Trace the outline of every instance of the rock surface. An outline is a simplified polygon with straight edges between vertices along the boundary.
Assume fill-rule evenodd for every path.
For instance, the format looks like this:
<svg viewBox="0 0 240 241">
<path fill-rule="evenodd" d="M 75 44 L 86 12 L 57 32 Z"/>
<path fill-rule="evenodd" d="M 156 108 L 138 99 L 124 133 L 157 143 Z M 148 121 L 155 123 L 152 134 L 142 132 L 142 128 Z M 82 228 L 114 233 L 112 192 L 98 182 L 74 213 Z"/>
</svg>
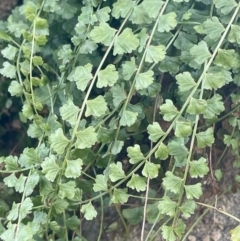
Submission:
<svg viewBox="0 0 240 241">
<path fill-rule="evenodd" d="M 8 17 L 12 10 L 17 4 L 18 0 L 1 0 L 0 3 L 0 19 L 6 19 Z"/>
</svg>

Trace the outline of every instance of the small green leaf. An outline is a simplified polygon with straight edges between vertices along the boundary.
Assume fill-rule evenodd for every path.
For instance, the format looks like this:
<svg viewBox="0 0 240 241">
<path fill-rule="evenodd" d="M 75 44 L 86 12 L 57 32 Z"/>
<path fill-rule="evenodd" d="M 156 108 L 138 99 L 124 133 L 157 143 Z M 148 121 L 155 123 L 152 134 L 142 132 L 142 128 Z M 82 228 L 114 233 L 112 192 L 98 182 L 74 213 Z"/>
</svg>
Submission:
<svg viewBox="0 0 240 241">
<path fill-rule="evenodd" d="M 130 61 L 127 61 L 122 64 L 122 71 L 123 79 L 126 80 L 130 80 L 130 79 L 135 71 L 137 70 L 135 62 L 135 58 L 133 57 L 132 56 Z"/>
<path fill-rule="evenodd" d="M 130 158 L 129 162 L 132 164 L 135 164 L 139 162 L 144 159 L 144 157 L 142 153 L 141 154 L 140 146 L 137 144 L 135 144 L 134 147 L 128 147 L 127 150 L 129 159 Z"/>
<path fill-rule="evenodd" d="M 72 100 L 68 100 L 67 104 L 66 102 L 62 107 L 60 107 L 59 111 L 62 118 L 62 119 L 68 121 L 73 127 L 76 123 L 78 114 L 80 110 L 77 106 L 75 106 Z"/>
<path fill-rule="evenodd" d="M 238 64 L 239 60 L 237 57 L 235 50 L 231 49 L 226 49 L 228 50 L 223 49 L 219 49 L 216 57 L 214 63 L 218 66 L 222 67 L 228 70 L 231 69 L 236 69 L 238 67 L 239 63 Z"/>
<path fill-rule="evenodd" d="M 109 169 L 109 177 L 112 182 L 115 182 L 126 177 L 126 176 L 122 168 L 122 164 L 121 162 L 117 162 L 116 164 L 114 163 L 110 164 Z"/>
<path fill-rule="evenodd" d="M 240 44 L 240 26 L 238 25 L 236 25 L 232 24 L 231 26 L 231 30 L 228 36 L 228 41 L 232 43 L 235 43 Z"/>
<path fill-rule="evenodd" d="M 64 65 L 68 63 L 69 63 L 73 56 L 73 52 L 71 48 L 71 45 L 70 44 L 66 44 L 62 46 L 61 47 L 58 52 L 57 55 L 60 60 L 62 60 L 62 64 Z M 41 41 L 44 39 L 39 39 L 40 42 L 42 42 L 40 43 L 44 45 L 45 43 Z"/>
<path fill-rule="evenodd" d="M 82 206 L 80 211 L 83 213 L 86 220 L 91 220 L 97 216 L 97 212 L 91 202 L 88 203 L 83 205 Z"/>
<path fill-rule="evenodd" d="M 160 108 L 160 112 L 163 116 L 163 119 L 166 121 L 170 121 L 176 117 L 179 113 L 179 111 L 177 109 L 173 104 L 172 100 L 168 99 L 166 99 L 166 103 L 161 105 Z"/>
<path fill-rule="evenodd" d="M 94 127 L 90 126 L 84 130 L 78 131 L 76 135 L 77 139 L 75 143 L 75 147 L 79 149 L 91 148 L 97 141 L 97 133 L 95 131 Z"/>
<path fill-rule="evenodd" d="M 86 117 L 93 115 L 95 117 L 99 117 L 105 114 L 108 109 L 107 106 L 107 104 L 103 96 L 100 95 L 94 99 L 90 100 L 87 100 L 86 106 L 87 104 L 86 114 L 85 112 Z"/>
<path fill-rule="evenodd" d="M 176 235 L 177 235 L 180 240 L 181 238 L 184 233 L 186 229 L 186 225 L 185 224 L 182 220 L 183 219 L 178 218 L 177 224 L 174 226 L 174 231 Z"/>
<path fill-rule="evenodd" d="M 33 62 L 34 66 L 42 66 L 44 64 L 43 60 L 41 56 L 34 56 L 33 58 Z"/>
<path fill-rule="evenodd" d="M 25 218 L 31 211 L 33 206 L 32 200 L 28 197 L 21 203 L 21 204 L 19 212 L 19 219 L 21 220 Z"/>
<path fill-rule="evenodd" d="M 74 198 L 75 194 L 75 187 L 76 185 L 74 181 L 68 181 L 70 182 L 63 183 L 59 183 L 59 189 L 58 196 L 62 199 L 66 198 L 70 199 Z"/>
<path fill-rule="evenodd" d="M 21 84 L 17 81 L 13 80 L 12 82 L 11 80 L 11 83 L 8 89 L 8 90 L 12 97 L 13 96 L 21 96 L 23 93 L 23 88 Z"/>
<path fill-rule="evenodd" d="M 178 206 L 178 204 L 170 199 L 168 196 L 164 196 L 166 197 L 163 197 L 161 201 L 159 201 L 158 208 L 160 212 L 160 213 L 165 214 L 171 217 L 173 217 L 175 215 L 177 206 Z"/>
<path fill-rule="evenodd" d="M 192 131 L 192 124 L 191 122 L 186 120 L 187 121 L 182 121 L 178 120 L 177 122 L 176 120 L 175 132 L 174 132 L 176 137 L 186 137 L 191 135 Z"/>
<path fill-rule="evenodd" d="M 109 14 L 111 11 L 112 10 L 108 7 L 104 7 L 100 9 L 99 8 L 96 12 L 96 15 L 100 23 L 101 22 L 108 22 L 110 18 Z"/>
<path fill-rule="evenodd" d="M 165 46 L 163 45 L 153 46 L 151 45 L 147 47 L 146 54 L 146 62 L 153 63 L 157 63 L 161 61 L 165 58 L 166 50 L 165 51 Z"/>
<path fill-rule="evenodd" d="M 5 167 L 6 171 L 12 171 L 19 170 L 18 159 L 18 157 L 17 156 L 13 156 L 11 155 L 9 156 L 4 159 Z"/>
<path fill-rule="evenodd" d="M 240 241 L 240 225 L 239 225 L 233 229 L 230 230 L 231 237 L 231 241 Z"/>
<path fill-rule="evenodd" d="M 127 188 L 121 189 L 114 188 L 113 195 L 111 199 L 112 202 L 115 203 L 119 203 L 123 204 L 127 202 L 129 197 L 129 195 L 127 193 Z"/>
<path fill-rule="evenodd" d="M 132 13 L 129 19 L 131 20 L 133 24 L 146 24 L 146 23 L 150 24 L 152 21 L 145 9 L 144 10 L 143 1 L 142 4 L 141 4 L 134 6 L 133 12 Z"/>
<path fill-rule="evenodd" d="M 116 155 L 116 154 L 120 153 L 123 147 L 124 143 L 123 141 L 115 140 L 112 146 L 111 150 L 111 154 Z"/>
<path fill-rule="evenodd" d="M 9 213 L 8 214 L 7 219 L 10 220 L 17 220 L 17 219 L 19 215 L 19 211 L 20 203 L 16 204 L 18 203 L 13 202 L 12 207 Z"/>
<path fill-rule="evenodd" d="M 67 178 L 76 178 L 80 176 L 81 174 L 81 173 L 83 162 L 83 161 L 79 158 L 75 160 L 67 160 L 67 167 L 65 171 L 65 173 L 64 173 Z"/>
<path fill-rule="evenodd" d="M 184 139 L 182 138 L 178 138 L 178 139 L 170 141 L 168 144 L 169 154 L 174 156 L 176 158 L 182 158 L 186 157 L 188 153 L 188 149 L 185 147 L 184 143 Z"/>
<path fill-rule="evenodd" d="M 162 72 L 168 72 L 175 75 L 176 74 L 179 72 L 180 64 L 181 66 L 181 61 L 179 56 L 165 56 L 165 57 L 161 62 L 159 66 L 159 70 Z"/>
<path fill-rule="evenodd" d="M 202 24 L 203 28 L 203 33 L 204 33 L 209 37 L 214 40 L 217 41 L 218 39 L 225 30 L 225 29 L 221 23 L 219 21 L 217 17 L 213 17 L 210 19 L 208 19 Z"/>
<path fill-rule="evenodd" d="M 169 32 L 169 31 L 174 29 L 177 25 L 178 22 L 177 22 L 176 18 L 177 16 L 175 12 L 170 12 L 170 13 L 163 15 L 159 17 L 158 30 L 160 33 L 165 32 Z"/>
<path fill-rule="evenodd" d="M 141 30 L 137 35 L 139 39 L 140 43 L 138 48 L 138 52 L 141 53 L 145 48 L 148 38 L 149 40 L 149 34 L 148 36 L 147 30 L 146 28 L 142 28 Z"/>
<path fill-rule="evenodd" d="M 207 146 L 211 146 L 214 142 L 213 130 L 212 128 L 208 128 L 206 131 L 200 132 L 196 135 L 197 140 L 197 144 L 198 148 L 203 148 Z"/>
<path fill-rule="evenodd" d="M 164 3 L 163 1 L 155 0 L 146 0 L 142 2 L 142 5 L 144 9 L 149 16 L 151 18 L 155 19 L 157 16 L 160 10 Z"/>
<path fill-rule="evenodd" d="M 98 137 L 97 135 L 99 142 L 105 143 L 105 144 L 109 143 L 114 139 L 114 135 L 116 131 L 117 130 L 112 129 L 108 129 L 101 126 L 100 125 L 98 132 Z"/>
<path fill-rule="evenodd" d="M 147 72 L 137 74 L 136 79 L 136 89 L 139 90 L 147 88 L 148 86 L 152 84 L 154 80 L 153 75 L 154 74 L 152 70 L 148 70 Z"/>
<path fill-rule="evenodd" d="M 183 184 L 183 179 L 180 178 L 174 175 L 172 172 L 168 171 L 167 171 L 165 175 L 167 176 L 163 178 L 163 185 L 165 189 L 177 194 L 178 193 L 180 192 Z"/>
<path fill-rule="evenodd" d="M 79 66 L 74 69 L 67 78 L 67 79 L 71 81 L 75 81 L 78 89 L 82 91 L 86 91 L 85 90 L 89 82 L 92 78 L 93 77 L 91 71 L 92 73 L 92 68 L 93 66 L 89 63 L 84 66 Z"/>
<path fill-rule="evenodd" d="M 120 17 L 125 18 L 126 18 L 126 17 L 130 12 L 133 8 L 133 7 L 135 4 L 135 2 L 131 0 L 119 0 L 113 4 L 112 15 L 114 18 L 119 19 Z"/>
<path fill-rule="evenodd" d="M 170 241 L 176 241 L 177 239 L 176 234 L 175 236 L 173 227 L 165 225 L 163 225 L 162 228 L 162 236 L 165 240 Z"/>
<path fill-rule="evenodd" d="M 3 56 L 4 57 L 9 60 L 13 60 L 15 58 L 16 54 L 18 51 L 19 50 L 15 47 L 9 44 L 8 45 L 8 46 L 1 51 L 1 52 Z"/>
<path fill-rule="evenodd" d="M 146 178 L 144 177 L 142 177 L 137 174 L 133 174 L 130 180 L 127 184 L 127 188 L 128 187 L 132 189 L 136 189 L 137 192 L 144 191 L 146 190 L 146 186 L 147 186 L 146 182 Z"/>
<path fill-rule="evenodd" d="M 160 167 L 160 165 L 159 164 L 155 164 L 148 161 L 146 161 L 144 167 L 142 171 L 142 175 L 148 178 L 152 179 L 157 177 L 159 172 L 158 170 Z"/>
<path fill-rule="evenodd" d="M 177 82 L 179 86 L 179 91 L 184 92 L 186 92 L 193 89 L 196 85 L 195 81 L 194 80 L 189 72 L 185 72 L 178 74 L 176 77 Z"/>
<path fill-rule="evenodd" d="M 129 208 L 125 209 L 123 209 L 122 213 L 124 218 L 131 224 L 134 225 L 138 224 L 141 220 L 142 222 L 143 212 L 143 208 L 138 206 L 138 207 Z"/>
<path fill-rule="evenodd" d="M 191 161 L 190 164 L 190 176 L 193 178 L 202 177 L 206 175 L 209 171 L 208 165 L 207 164 L 207 160 L 205 158 L 201 157 L 199 160 L 195 161 Z"/>
<path fill-rule="evenodd" d="M 105 45 L 105 46 L 109 46 L 113 40 L 116 30 L 110 27 L 107 23 L 103 22 L 101 22 L 99 26 L 95 26 L 93 30 L 91 31 L 90 36 L 93 41 L 97 43 L 101 43 Z"/>
<path fill-rule="evenodd" d="M 212 119 L 213 118 L 217 115 L 218 115 L 222 112 L 223 112 L 225 108 L 223 103 L 222 100 L 222 96 L 218 95 L 220 94 L 215 94 L 212 98 L 207 100 L 207 107 L 204 113 L 203 114 L 204 118 L 208 119 Z"/>
<path fill-rule="evenodd" d="M 51 148 L 59 154 L 63 154 L 65 150 L 65 149 L 70 142 L 71 141 L 67 139 L 63 133 L 63 131 L 60 127 L 59 129 L 57 129 L 54 133 L 50 135 L 49 139 L 51 144 Z"/>
<path fill-rule="evenodd" d="M 34 116 L 32 106 L 30 104 L 26 102 L 23 106 L 22 109 L 22 114 L 27 118 L 31 120 L 32 120 Z"/>
<path fill-rule="evenodd" d="M 210 67 L 206 75 L 206 77 L 204 87 L 206 89 L 216 89 L 220 88 L 226 84 L 227 84 L 232 81 L 232 79 L 231 72 L 224 69 L 223 68 L 218 66 L 213 66 L 215 67 Z"/>
<path fill-rule="evenodd" d="M 65 212 L 65 211 L 67 208 L 69 204 L 67 201 L 59 198 L 53 203 L 53 207 L 57 214 L 59 214 Z"/>
<path fill-rule="evenodd" d="M 132 111 L 124 110 L 121 117 L 120 121 L 120 125 L 123 126 L 131 126 L 136 122 L 138 115 L 138 113 Z"/>
<path fill-rule="evenodd" d="M 16 178 L 15 174 L 13 172 L 12 174 L 4 178 L 4 183 L 9 187 L 14 187 L 17 192 L 21 193 L 23 192 L 25 187 L 25 183 L 27 179 L 27 177 L 22 174 L 21 174 L 19 178 Z"/>
<path fill-rule="evenodd" d="M 41 165 L 41 166 L 43 170 L 42 171 L 45 175 L 48 180 L 52 182 L 54 181 L 58 173 L 61 169 L 60 168 L 57 164 L 56 161 L 56 157 L 54 155 L 50 155 L 50 156 L 45 158 L 45 160 Z"/>
<path fill-rule="evenodd" d="M 13 79 L 17 76 L 15 75 L 16 71 L 16 67 L 8 62 L 7 61 L 3 63 L 3 67 L 4 68 L 0 69 L 0 74 L 1 74 L 6 77 L 12 79 Z"/>
<path fill-rule="evenodd" d="M 97 175 L 93 187 L 94 192 L 105 191 L 109 190 L 108 189 L 107 184 L 107 178 L 106 176 L 101 174 L 102 175 Z"/>
<path fill-rule="evenodd" d="M 75 215 L 73 216 L 72 216 L 66 220 L 66 224 L 69 229 L 73 230 L 77 230 L 78 228 L 81 224 L 81 222 L 79 218 Z"/>
<path fill-rule="evenodd" d="M 4 32 L 0 31 L 0 39 L 10 42 L 13 40 L 11 37 Z"/>
<path fill-rule="evenodd" d="M 232 11 L 234 7 L 235 8 L 237 5 L 237 3 L 233 0 L 215 0 L 213 1 L 216 7 L 216 8 L 220 8 L 222 14 L 223 13 L 225 15 L 226 15 Z"/>
<path fill-rule="evenodd" d="M 205 41 L 201 41 L 197 44 L 199 45 L 194 45 L 190 50 L 190 52 L 192 56 L 197 63 L 201 65 L 202 64 L 209 58 L 211 57 L 211 53 L 209 52 L 208 47 Z"/>
<path fill-rule="evenodd" d="M 100 70 L 98 74 L 97 88 L 107 87 L 108 86 L 112 86 L 117 82 L 118 76 L 118 72 L 116 70 L 114 65 L 110 64 L 103 70 Z"/>
<path fill-rule="evenodd" d="M 216 169 L 214 173 L 215 176 L 218 182 L 219 181 L 223 178 L 223 173 L 221 169 Z"/>
<path fill-rule="evenodd" d="M 198 199 L 200 198 L 202 194 L 202 190 L 201 183 L 196 183 L 198 184 L 190 185 L 184 185 L 185 190 L 187 199 L 191 199 L 195 198 Z"/>
<path fill-rule="evenodd" d="M 178 208 L 180 209 L 182 213 L 184 218 L 189 218 L 193 213 L 194 215 L 194 210 L 195 210 L 197 206 L 195 202 L 192 200 L 186 200 L 181 207 Z"/>
<path fill-rule="evenodd" d="M 36 185 L 38 184 L 39 180 L 39 176 L 37 172 L 32 172 L 34 173 L 30 173 L 32 174 L 28 176 L 25 186 L 25 195 L 28 196 L 33 192 Z"/>
<path fill-rule="evenodd" d="M 128 28 L 125 28 L 121 34 L 117 37 L 116 38 L 114 42 L 114 48 L 113 55 L 128 53 L 130 53 L 134 50 L 136 50 L 139 45 L 139 41 L 137 37 L 133 34 L 132 29 Z"/>
<path fill-rule="evenodd" d="M 159 158 L 161 160 L 165 160 L 167 159 L 169 155 L 169 151 L 167 146 L 163 143 L 162 142 L 155 153 L 155 158 Z"/>
<path fill-rule="evenodd" d="M 202 114 L 204 113 L 207 107 L 207 101 L 203 99 L 196 99 L 192 97 L 191 99 L 188 107 L 187 110 L 188 113 L 193 115 Z"/>
<path fill-rule="evenodd" d="M 110 90 L 111 94 L 112 92 L 113 99 L 113 103 L 115 107 L 119 106 L 120 103 L 127 98 L 126 93 L 124 89 L 124 85 L 122 83 L 121 87 L 120 85 L 114 85 Z"/>
<path fill-rule="evenodd" d="M 147 130 L 149 135 L 149 139 L 154 142 L 158 141 L 165 133 L 162 129 L 158 122 L 153 122 L 153 124 L 148 125 Z"/>
</svg>

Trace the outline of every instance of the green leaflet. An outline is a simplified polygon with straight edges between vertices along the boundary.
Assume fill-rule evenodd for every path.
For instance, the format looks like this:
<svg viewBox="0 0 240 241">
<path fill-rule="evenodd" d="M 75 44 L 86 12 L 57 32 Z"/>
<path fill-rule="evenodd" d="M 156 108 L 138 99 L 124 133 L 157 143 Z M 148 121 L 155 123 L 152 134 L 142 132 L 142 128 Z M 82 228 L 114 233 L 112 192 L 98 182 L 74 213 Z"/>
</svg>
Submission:
<svg viewBox="0 0 240 241">
<path fill-rule="evenodd" d="M 157 177 L 158 175 L 158 171 L 159 173 L 158 169 L 160 168 L 160 165 L 159 164 L 155 164 L 148 161 L 146 161 L 144 167 L 142 171 L 142 175 L 148 178 L 152 179 Z"/>
<path fill-rule="evenodd" d="M 86 105 L 87 107 L 85 115 L 88 117 L 88 116 L 92 115 L 96 117 L 99 117 L 105 114 L 108 109 L 107 106 L 107 104 L 103 96 L 100 95 L 94 99 L 90 100 L 87 101 Z"/>
<path fill-rule="evenodd" d="M 209 58 L 211 57 L 211 53 L 209 52 L 208 47 L 205 41 L 202 41 L 197 44 L 199 45 L 194 45 L 190 50 L 190 52 L 192 56 L 197 63 L 201 65 L 202 64 Z"/>
<path fill-rule="evenodd" d="M 71 141 L 67 139 L 63 133 L 63 131 L 60 127 L 59 129 L 57 129 L 54 133 L 50 135 L 51 148 L 59 154 L 63 154 L 65 149 L 70 142 Z"/>
<path fill-rule="evenodd" d="M 129 197 L 129 195 L 127 193 L 127 188 L 121 189 L 119 189 L 115 188 L 113 192 L 113 197 L 112 195 L 111 201 L 114 203 L 119 203 L 123 204 L 127 202 Z"/>
<path fill-rule="evenodd" d="M 114 17 L 117 19 L 121 17 L 124 18 L 130 13 L 132 9 L 135 4 L 134 1 L 130 0 L 119 0 L 113 4 L 112 15 Z"/>
<path fill-rule="evenodd" d="M 125 28 L 122 33 L 118 36 L 116 38 L 114 42 L 114 49 L 113 54 L 115 55 L 119 54 L 130 53 L 134 50 L 136 50 L 139 45 L 139 41 L 136 35 L 135 36 L 130 28 Z"/>
<path fill-rule="evenodd" d="M 233 8 L 237 6 L 237 3 L 233 0 L 215 0 L 213 1 L 216 7 L 220 9 L 220 10 L 223 14 L 227 14 L 232 11 Z"/>
<path fill-rule="evenodd" d="M 201 157 L 199 160 L 195 161 L 191 161 L 190 164 L 190 173 L 191 177 L 195 178 L 200 177 L 202 177 L 208 173 L 209 169 L 207 164 L 207 160 L 205 158 Z"/>
<path fill-rule="evenodd" d="M 103 22 L 101 22 L 99 26 L 94 27 L 94 28 L 91 32 L 90 36 L 93 41 L 97 43 L 101 43 L 107 46 L 109 46 L 113 40 L 114 35 L 116 31 L 116 30 L 110 27 L 107 23 Z"/>
<path fill-rule="evenodd" d="M 126 177 L 126 176 L 122 168 L 122 163 L 120 162 L 118 162 L 115 164 L 116 163 L 110 164 L 109 169 L 109 177 L 112 182 L 115 182 Z"/>
<path fill-rule="evenodd" d="M 146 178 L 142 177 L 137 174 L 133 174 L 131 178 L 127 184 L 127 188 L 128 187 L 132 189 L 134 189 L 138 192 L 143 191 L 145 191 L 146 187 Z"/>
<path fill-rule="evenodd" d="M 42 170 L 42 171 L 45 175 L 45 176 L 49 181 L 53 182 L 55 179 L 60 170 L 60 168 L 58 164 L 56 162 L 56 157 L 54 155 L 50 155 L 50 156 L 45 158 L 45 161 L 41 164 Z"/>
<path fill-rule="evenodd" d="M 161 45 L 157 46 L 153 46 L 151 45 L 147 47 L 146 58 L 146 62 L 152 63 L 154 63 L 152 62 L 157 63 L 163 60 L 165 56 L 166 52 L 165 50 L 165 46 Z"/>
<path fill-rule="evenodd" d="M 142 153 L 141 154 L 140 146 L 136 144 L 135 143 L 134 147 L 128 147 L 127 149 L 128 155 L 130 158 L 129 162 L 132 164 L 135 164 L 144 159 L 144 157 Z"/>
<path fill-rule="evenodd" d="M 154 79 L 153 78 L 153 71 L 149 70 L 149 71 L 142 73 L 137 74 L 136 77 L 136 89 L 139 90 L 147 88 L 150 84 L 152 84 Z"/>
<path fill-rule="evenodd" d="M 114 65 L 110 64 L 103 70 L 99 71 L 98 78 L 97 87 L 100 88 L 109 86 L 113 86 L 116 82 L 118 78 L 118 72 L 116 70 Z"/>
<path fill-rule="evenodd" d="M 91 202 L 88 203 L 83 205 L 82 204 L 81 212 L 85 215 L 83 216 L 87 219 L 85 220 L 91 220 L 97 216 L 97 212 Z"/>
<path fill-rule="evenodd" d="M 240 229 L 240 225 L 238 225 L 238 226 L 231 230 L 230 229 L 231 239 L 233 241 L 239 241 Z"/>
<path fill-rule="evenodd" d="M 169 13 L 165 15 L 160 16 L 158 27 L 158 31 L 161 32 L 168 32 L 176 27 L 177 23 L 176 17 L 177 17 L 176 13 L 172 12 Z"/>
<path fill-rule="evenodd" d="M 181 190 L 183 183 L 183 179 L 180 178 L 176 176 L 169 171 L 166 172 L 166 177 L 163 178 L 163 184 L 165 189 L 170 191 L 174 193 L 179 193 Z"/>
<path fill-rule="evenodd" d="M 177 116 L 179 112 L 175 106 L 173 104 L 172 100 L 167 99 L 165 104 L 162 104 L 160 107 L 160 113 L 163 114 L 163 119 L 167 121 L 171 121 L 173 119 Z"/>
<path fill-rule="evenodd" d="M 153 122 L 153 124 L 148 126 L 147 128 L 149 135 L 149 139 L 154 142 L 155 142 L 165 134 L 161 127 L 160 127 L 159 123 L 155 122 Z"/>
<path fill-rule="evenodd" d="M 177 206 L 177 203 L 171 200 L 169 197 L 165 196 L 161 201 L 159 201 L 158 207 L 159 211 L 163 214 L 165 214 L 171 217 L 175 215 Z"/>
<path fill-rule="evenodd" d="M 66 104 L 65 104 L 59 109 L 61 117 L 62 117 L 62 119 L 67 121 L 73 126 L 74 126 L 77 120 L 77 117 L 80 110 L 77 106 L 76 107 L 70 99 Z"/>
<path fill-rule="evenodd" d="M 68 80 L 73 81 L 75 81 L 78 89 L 82 91 L 84 91 L 86 88 L 89 82 L 92 78 L 92 65 L 90 64 L 88 64 L 84 66 L 79 66 L 74 69 L 70 74 L 68 77 Z"/>
<path fill-rule="evenodd" d="M 97 175 L 95 181 L 95 185 L 94 183 L 93 188 L 94 192 L 103 191 L 107 191 L 108 187 L 107 189 L 107 177 L 104 175 Z"/>
<path fill-rule="evenodd" d="M 75 147 L 79 149 L 89 148 L 97 142 L 97 134 L 92 126 L 89 127 L 83 130 L 79 131 L 78 131 L 76 135 L 77 139 L 75 143 Z"/>
</svg>

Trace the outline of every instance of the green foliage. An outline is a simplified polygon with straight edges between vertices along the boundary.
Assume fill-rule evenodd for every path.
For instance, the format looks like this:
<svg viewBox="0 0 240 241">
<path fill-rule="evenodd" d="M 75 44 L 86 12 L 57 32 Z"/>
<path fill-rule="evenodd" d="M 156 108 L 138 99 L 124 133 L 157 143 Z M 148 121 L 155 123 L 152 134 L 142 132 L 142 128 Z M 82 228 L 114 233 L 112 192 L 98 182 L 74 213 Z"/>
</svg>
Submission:
<svg viewBox="0 0 240 241">
<path fill-rule="evenodd" d="M 149 223 L 159 223 L 161 235 L 167 241 L 180 240 L 187 229 L 181 217 L 188 218 L 195 213 L 196 203 L 203 193 L 201 179 L 209 173 L 208 159 L 198 155 L 219 141 L 215 132 L 214 125 L 226 109 L 224 104 L 230 99 L 234 109 L 228 122 L 235 132 L 224 134 L 223 142 L 236 157 L 235 167 L 240 167 L 238 148 L 240 123 L 238 119 L 240 57 L 239 52 L 240 34 L 238 15 L 240 4 L 233 0 L 194 1 L 182 0 L 165 1 L 153 0 L 134 1 L 130 0 L 106 0 L 78 1 L 74 0 L 50 1 L 25 0 L 22 6 L 17 8 L 1 28 L 0 35 L 2 51 L 0 74 L 9 79 L 8 90 L 10 95 L 21 100 L 22 108 L 19 114 L 21 120 L 27 127 L 26 135 L 30 138 L 34 138 L 34 148 L 26 147 L 19 156 L 0 157 L 1 168 L 0 172 L 4 190 L 12 190 L 11 197 L 5 202 L 11 205 L 7 208 L 0 207 L 0 218 L 5 221 L 0 224 L 0 236 L 2 240 L 87 240 L 80 231 L 83 224 L 82 219 L 91 220 L 104 214 L 104 207 L 111 205 L 115 206 L 126 229 L 125 220 L 134 225 L 140 222 L 144 216 Z M 121 204 L 132 204 L 134 198 L 140 198 L 144 200 L 138 207 L 119 209 Z M 163 192 L 152 194 L 151 189 L 152 182 L 163 186 Z M 238 240 L 239 227 L 231 231 L 233 241 Z M 231 94 L 227 97 L 224 91 L 231 89 Z M 216 169 L 214 174 L 219 175 Z"/>
</svg>

